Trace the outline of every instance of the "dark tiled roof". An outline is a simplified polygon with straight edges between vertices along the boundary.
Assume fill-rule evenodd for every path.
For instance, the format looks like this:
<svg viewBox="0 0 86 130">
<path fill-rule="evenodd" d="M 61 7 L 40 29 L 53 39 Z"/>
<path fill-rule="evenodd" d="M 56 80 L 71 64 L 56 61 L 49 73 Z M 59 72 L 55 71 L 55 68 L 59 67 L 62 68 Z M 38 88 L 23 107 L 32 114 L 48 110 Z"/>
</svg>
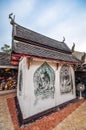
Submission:
<svg viewBox="0 0 86 130">
<path fill-rule="evenodd" d="M 32 41 L 33 44 L 33 41 L 36 45 L 41 46 L 45 46 L 45 47 L 54 49 L 62 52 L 63 51 L 67 53 L 71 53 L 71 51 L 67 45 L 63 42 L 60 42 L 45 36 L 30 30 L 23 27 L 17 24 L 14 24 L 14 32 L 13 33 L 14 39 L 18 39 L 16 40 L 20 39 L 22 42 L 22 40 L 26 40 L 28 44 L 29 41 Z"/>
<path fill-rule="evenodd" d="M 15 41 L 15 46 L 13 48 L 14 52 L 18 53 L 29 54 L 31 56 L 35 56 L 43 58 L 47 58 L 56 60 L 60 60 L 73 62 L 77 62 L 79 61 L 75 59 L 77 58 L 74 58 L 71 54 L 67 54 L 63 53 L 53 50 L 48 49 L 41 47 L 39 47 L 34 45 L 28 44 L 27 46 L 27 43 L 22 42 L 18 41 L 20 42 L 16 41 L 18 42 Z"/>
<path fill-rule="evenodd" d="M 7 53 L 0 52 L 0 66 L 5 66 L 12 65 L 10 63 L 11 59 L 11 55 L 9 54 L 5 54 Z"/>
<path fill-rule="evenodd" d="M 57 60 L 67 61 L 74 62 L 78 62 L 78 60 L 72 56 L 71 50 L 70 50 L 64 42 L 60 42 L 47 37 L 32 31 L 23 27 L 22 27 L 19 25 L 15 23 L 13 26 L 13 37 L 12 41 L 13 39 L 12 46 L 12 53 L 29 54 L 27 55 L 39 57 L 41 58 L 45 58 Z"/>
</svg>

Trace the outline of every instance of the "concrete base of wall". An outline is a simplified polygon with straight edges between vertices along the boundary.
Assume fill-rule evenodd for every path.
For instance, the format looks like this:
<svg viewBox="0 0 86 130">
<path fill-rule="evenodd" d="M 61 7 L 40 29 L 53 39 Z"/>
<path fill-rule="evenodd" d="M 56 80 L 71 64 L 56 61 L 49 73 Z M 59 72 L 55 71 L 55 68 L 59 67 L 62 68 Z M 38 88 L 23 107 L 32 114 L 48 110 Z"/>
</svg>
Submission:
<svg viewBox="0 0 86 130">
<path fill-rule="evenodd" d="M 58 111 L 62 109 L 71 103 L 73 103 L 77 101 L 79 99 L 76 98 L 66 102 L 55 107 L 51 108 L 47 110 L 37 114 L 28 118 L 24 119 L 23 118 L 19 104 L 17 97 L 15 97 L 15 100 L 16 108 L 18 112 L 17 114 L 19 122 L 19 126 L 22 127 L 23 125 L 31 123 L 35 121 L 44 117 L 44 116 L 48 116 L 50 114 Z"/>
</svg>

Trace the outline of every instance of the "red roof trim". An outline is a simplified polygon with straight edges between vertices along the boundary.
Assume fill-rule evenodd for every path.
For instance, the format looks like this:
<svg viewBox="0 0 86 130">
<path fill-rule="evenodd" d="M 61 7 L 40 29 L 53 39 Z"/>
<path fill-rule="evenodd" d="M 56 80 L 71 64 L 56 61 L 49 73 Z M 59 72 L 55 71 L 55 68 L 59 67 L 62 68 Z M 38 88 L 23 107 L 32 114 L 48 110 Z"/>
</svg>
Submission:
<svg viewBox="0 0 86 130">
<path fill-rule="evenodd" d="M 12 54 L 12 56 L 17 56 L 21 58 L 21 57 L 25 56 L 35 58 L 44 59 L 51 60 L 59 62 L 62 62 L 74 64 L 78 64 L 79 62 L 66 61 L 62 60 L 54 60 L 56 59 L 42 57 L 29 55 L 28 54 L 24 54 L 20 53 L 21 54 Z"/>
</svg>

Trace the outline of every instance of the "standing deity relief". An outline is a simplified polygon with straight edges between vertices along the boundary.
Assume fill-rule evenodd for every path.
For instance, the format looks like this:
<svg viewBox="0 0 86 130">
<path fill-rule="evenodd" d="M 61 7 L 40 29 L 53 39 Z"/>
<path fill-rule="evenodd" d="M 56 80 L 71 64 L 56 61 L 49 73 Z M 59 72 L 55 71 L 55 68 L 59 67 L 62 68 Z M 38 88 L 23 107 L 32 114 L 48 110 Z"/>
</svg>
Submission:
<svg viewBox="0 0 86 130">
<path fill-rule="evenodd" d="M 54 87 L 55 81 L 55 74 L 53 69 L 45 62 L 35 71 L 33 79 L 34 81 L 34 92 L 36 99 L 36 103 L 38 99 L 43 99 L 50 98 L 48 97 L 54 98 L 55 86 Z"/>
<path fill-rule="evenodd" d="M 60 90 L 61 94 L 68 93 L 72 91 L 73 89 L 73 83 L 71 70 L 70 66 L 66 65 L 64 65 L 61 67 L 60 74 Z"/>
</svg>

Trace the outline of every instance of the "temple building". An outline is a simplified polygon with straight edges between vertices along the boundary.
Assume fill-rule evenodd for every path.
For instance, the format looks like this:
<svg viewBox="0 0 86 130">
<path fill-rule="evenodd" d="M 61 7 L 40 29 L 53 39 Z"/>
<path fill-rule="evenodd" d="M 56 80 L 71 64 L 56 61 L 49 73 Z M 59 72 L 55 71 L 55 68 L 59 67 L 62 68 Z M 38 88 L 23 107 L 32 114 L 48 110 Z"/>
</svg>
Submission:
<svg viewBox="0 0 86 130">
<path fill-rule="evenodd" d="M 75 75 L 74 70 L 79 61 L 73 56 L 71 51 L 65 42 L 65 39 L 61 42 L 50 38 L 23 27 L 14 22 L 11 18 L 11 23 L 13 28 L 12 37 L 12 49 L 11 64 L 15 66 L 19 64 L 18 78 L 17 93 L 17 98 L 19 103 L 19 107 L 21 112 L 23 123 L 26 123 L 28 119 L 29 121 L 33 120 L 42 115 L 47 114 L 47 112 L 59 105 L 74 99 L 76 98 L 75 83 Z"/>
<path fill-rule="evenodd" d="M 81 52 L 75 51 L 72 53 L 74 57 L 75 56 L 79 61 L 80 59 L 80 62 L 77 66 L 76 68 L 75 75 L 76 86 L 78 86 L 79 83 L 80 85 L 80 83 L 84 85 L 85 87 L 85 89 L 82 93 L 82 95 L 85 99 L 86 97 L 86 53 L 85 52 Z M 77 96 L 80 94 L 78 93 L 80 92 L 76 91 L 77 92 Z"/>
<path fill-rule="evenodd" d="M 80 62 L 77 67 L 77 71 L 86 71 L 86 53 L 85 52 L 81 52 L 75 51 L 71 54 L 78 59 L 79 61 L 80 59 Z"/>
</svg>

